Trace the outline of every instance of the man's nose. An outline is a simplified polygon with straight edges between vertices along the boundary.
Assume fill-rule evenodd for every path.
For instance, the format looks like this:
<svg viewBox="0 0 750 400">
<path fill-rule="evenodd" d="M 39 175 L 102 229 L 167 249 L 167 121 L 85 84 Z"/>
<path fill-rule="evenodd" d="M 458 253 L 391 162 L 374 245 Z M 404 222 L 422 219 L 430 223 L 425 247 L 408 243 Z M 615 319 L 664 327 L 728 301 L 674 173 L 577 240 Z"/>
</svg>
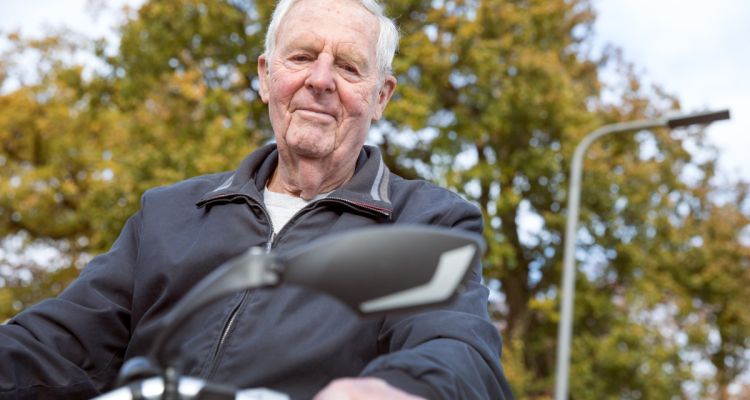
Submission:
<svg viewBox="0 0 750 400">
<path fill-rule="evenodd" d="M 316 59 L 311 68 L 309 75 L 304 85 L 318 93 L 326 93 L 335 91 L 335 84 L 333 66 L 333 60 L 325 54 L 322 54 Z"/>
</svg>

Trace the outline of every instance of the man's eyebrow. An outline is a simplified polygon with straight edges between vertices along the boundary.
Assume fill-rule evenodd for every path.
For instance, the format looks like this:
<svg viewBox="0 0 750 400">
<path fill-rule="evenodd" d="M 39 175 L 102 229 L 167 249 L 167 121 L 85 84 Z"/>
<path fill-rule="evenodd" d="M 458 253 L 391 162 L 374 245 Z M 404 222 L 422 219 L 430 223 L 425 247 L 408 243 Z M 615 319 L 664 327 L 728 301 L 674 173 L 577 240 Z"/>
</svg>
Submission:
<svg viewBox="0 0 750 400">
<path fill-rule="evenodd" d="M 290 41 L 283 49 L 285 53 L 289 53 L 291 51 L 301 50 L 305 51 L 314 52 L 320 51 L 322 44 L 322 40 L 311 37 L 306 35 L 297 37 Z"/>
</svg>

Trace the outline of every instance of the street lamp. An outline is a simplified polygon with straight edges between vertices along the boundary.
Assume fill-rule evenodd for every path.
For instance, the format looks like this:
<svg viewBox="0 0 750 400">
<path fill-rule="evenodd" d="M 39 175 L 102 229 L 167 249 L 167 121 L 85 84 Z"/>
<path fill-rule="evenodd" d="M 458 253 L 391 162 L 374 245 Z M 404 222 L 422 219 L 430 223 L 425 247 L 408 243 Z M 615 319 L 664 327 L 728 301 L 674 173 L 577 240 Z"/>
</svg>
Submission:
<svg viewBox="0 0 750 400">
<path fill-rule="evenodd" d="M 568 400 L 568 386 L 573 313 L 573 304 L 575 285 L 575 263 L 574 256 L 580 200 L 581 183 L 583 160 L 586 151 L 593 142 L 603 136 L 610 134 L 636 131 L 659 127 L 673 128 L 699 124 L 709 124 L 715 121 L 729 119 L 730 115 L 728 110 L 717 111 L 678 115 L 679 116 L 617 123 L 603 126 L 585 136 L 577 146 L 573 156 L 568 195 L 568 213 L 566 224 L 563 265 L 561 300 L 561 315 L 558 328 L 557 359 L 557 371 L 555 391 L 555 400 Z"/>
</svg>

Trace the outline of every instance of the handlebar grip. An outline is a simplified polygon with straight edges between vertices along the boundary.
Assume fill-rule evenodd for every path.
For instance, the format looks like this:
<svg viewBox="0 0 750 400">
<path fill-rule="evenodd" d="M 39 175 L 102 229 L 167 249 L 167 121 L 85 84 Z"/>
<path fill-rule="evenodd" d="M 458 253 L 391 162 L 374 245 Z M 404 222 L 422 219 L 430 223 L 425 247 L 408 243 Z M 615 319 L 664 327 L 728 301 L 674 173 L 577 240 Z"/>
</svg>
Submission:
<svg viewBox="0 0 750 400">
<path fill-rule="evenodd" d="M 245 389 L 237 392 L 236 400 L 290 400 L 289 396 L 283 393 L 264 388 L 256 388 L 252 389 Z"/>
<path fill-rule="evenodd" d="M 202 400 L 229 400 L 233 399 L 240 400 L 290 400 L 288 395 L 265 388 L 258 388 L 239 390 L 231 386 L 207 382 L 201 379 L 190 377 L 180 377 L 178 383 L 178 393 L 180 399 Z M 133 400 L 137 399 L 154 400 L 160 400 L 164 393 L 164 382 L 162 377 L 153 377 L 144 380 L 140 380 L 98 396 L 93 400 Z"/>
</svg>

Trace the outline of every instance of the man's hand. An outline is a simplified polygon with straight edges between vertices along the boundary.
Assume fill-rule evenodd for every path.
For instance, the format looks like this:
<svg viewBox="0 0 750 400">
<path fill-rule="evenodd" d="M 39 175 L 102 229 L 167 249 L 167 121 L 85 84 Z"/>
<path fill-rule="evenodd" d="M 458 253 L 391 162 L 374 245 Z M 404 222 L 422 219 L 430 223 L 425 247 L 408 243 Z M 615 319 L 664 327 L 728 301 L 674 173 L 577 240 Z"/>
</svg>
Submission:
<svg viewBox="0 0 750 400">
<path fill-rule="evenodd" d="M 382 379 L 376 378 L 341 378 L 331 382 L 320 392 L 316 396 L 313 400 L 364 400 L 377 399 L 400 400 L 426 400 L 424 399 L 404 392 L 390 385 Z"/>
</svg>

